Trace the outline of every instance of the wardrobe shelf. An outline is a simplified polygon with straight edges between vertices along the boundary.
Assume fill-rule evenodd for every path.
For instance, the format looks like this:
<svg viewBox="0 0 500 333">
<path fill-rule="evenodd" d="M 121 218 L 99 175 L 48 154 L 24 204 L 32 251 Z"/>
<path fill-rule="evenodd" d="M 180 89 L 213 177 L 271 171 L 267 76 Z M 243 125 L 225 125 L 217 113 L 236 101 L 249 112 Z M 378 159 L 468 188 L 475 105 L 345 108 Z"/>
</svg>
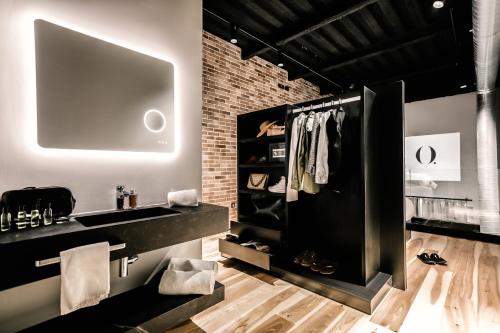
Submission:
<svg viewBox="0 0 500 333">
<path fill-rule="evenodd" d="M 236 221 L 231 221 L 231 223 L 238 223 L 246 225 L 252 226 L 269 229 L 280 231 L 286 226 L 282 223 L 262 220 L 257 220 L 241 216 L 240 216 L 238 220 Z"/>
<path fill-rule="evenodd" d="M 271 196 L 284 197 L 285 195 L 285 193 L 276 193 L 270 192 L 266 190 L 256 190 L 244 189 L 240 189 L 239 192 L 241 194 L 258 194 L 262 195 Z"/>
<path fill-rule="evenodd" d="M 273 163 L 264 163 L 246 164 L 239 164 L 239 167 L 242 168 L 283 168 L 285 167 L 285 163 L 283 162 L 277 162 Z"/>
<path fill-rule="evenodd" d="M 262 136 L 257 138 L 257 137 L 246 138 L 242 138 L 237 141 L 240 143 L 244 143 L 263 142 L 274 142 L 285 141 L 285 135 L 277 135 L 275 136 Z"/>
</svg>

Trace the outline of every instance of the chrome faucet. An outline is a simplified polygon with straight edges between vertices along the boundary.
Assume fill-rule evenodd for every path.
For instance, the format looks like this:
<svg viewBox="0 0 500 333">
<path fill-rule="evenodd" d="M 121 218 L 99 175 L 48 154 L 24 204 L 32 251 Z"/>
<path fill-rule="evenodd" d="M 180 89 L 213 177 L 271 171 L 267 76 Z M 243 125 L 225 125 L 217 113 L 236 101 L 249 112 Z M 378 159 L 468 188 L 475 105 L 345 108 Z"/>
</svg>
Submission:
<svg viewBox="0 0 500 333">
<path fill-rule="evenodd" d="M 128 194 L 125 190 L 125 186 L 123 185 L 117 185 L 116 188 L 116 209 L 120 209 L 118 210 L 124 209 L 124 205 L 125 197 L 129 195 Z"/>
</svg>

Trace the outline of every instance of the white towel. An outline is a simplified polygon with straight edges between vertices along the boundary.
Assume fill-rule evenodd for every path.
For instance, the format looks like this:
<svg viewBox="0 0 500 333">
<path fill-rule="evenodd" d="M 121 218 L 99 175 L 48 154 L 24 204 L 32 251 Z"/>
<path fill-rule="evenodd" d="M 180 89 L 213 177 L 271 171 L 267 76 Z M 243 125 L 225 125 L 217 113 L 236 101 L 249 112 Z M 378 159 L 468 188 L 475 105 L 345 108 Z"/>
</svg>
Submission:
<svg viewBox="0 0 500 333">
<path fill-rule="evenodd" d="M 171 258 L 169 265 L 163 274 L 159 286 L 159 293 L 166 295 L 209 294 L 213 293 L 215 282 L 215 277 L 218 270 L 218 264 L 214 261 L 206 261 L 198 259 Z"/>
<path fill-rule="evenodd" d="M 168 266 L 166 270 L 189 271 L 197 271 L 210 270 L 216 273 L 218 269 L 218 265 L 216 261 L 207 261 L 199 259 L 174 258 L 173 258 L 171 258 Z"/>
<path fill-rule="evenodd" d="M 191 271 L 182 271 L 170 270 L 166 269 L 163 274 L 159 286 L 159 293 L 166 295 L 181 295 L 198 294 L 207 295 L 213 293 L 215 282 L 215 273 L 213 270 Z"/>
<path fill-rule="evenodd" d="M 167 198 L 168 203 L 169 207 L 178 206 L 198 206 L 198 198 L 196 189 L 191 189 L 189 190 L 185 190 L 173 192 L 169 192 Z"/>
<path fill-rule="evenodd" d="M 61 293 L 60 300 L 61 314 L 64 315 L 81 308 L 98 304 L 103 299 L 108 297 L 110 290 L 110 264 L 109 243 L 103 242 L 74 248 L 60 252 L 61 264 Z"/>
</svg>

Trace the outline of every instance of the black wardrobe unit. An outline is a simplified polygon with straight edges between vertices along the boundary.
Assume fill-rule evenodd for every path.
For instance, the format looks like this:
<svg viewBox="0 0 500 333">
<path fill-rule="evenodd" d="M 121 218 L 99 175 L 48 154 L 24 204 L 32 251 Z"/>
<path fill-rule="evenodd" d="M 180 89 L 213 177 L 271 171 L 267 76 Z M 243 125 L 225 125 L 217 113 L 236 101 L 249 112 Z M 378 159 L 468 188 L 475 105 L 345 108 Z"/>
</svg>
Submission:
<svg viewBox="0 0 500 333">
<path fill-rule="evenodd" d="M 231 222 L 231 232 L 239 235 L 243 241 L 256 240 L 272 245 L 272 255 L 246 248 L 224 240 L 220 242 L 220 250 L 225 256 L 237 258 L 268 270 L 281 278 L 368 313 L 372 312 L 392 285 L 403 290 L 406 286 L 404 215 L 404 126 L 403 118 L 404 98 L 404 86 L 402 82 L 395 83 L 370 89 L 363 87 L 360 91 L 289 106 L 284 106 L 243 115 L 238 118 L 238 147 L 239 161 L 244 160 L 253 149 L 265 149 L 266 143 L 259 148 L 242 145 L 242 140 L 255 131 L 255 124 L 267 117 L 284 117 L 286 128 L 285 138 L 287 157 L 283 166 L 269 166 L 271 185 L 281 174 L 288 174 L 289 142 L 293 121 L 300 113 L 319 112 L 341 107 L 346 114 L 342 129 L 341 163 L 318 194 L 310 194 L 300 191 L 298 201 L 286 202 L 284 193 L 281 198 L 283 212 L 281 221 L 272 221 L 256 218 L 247 220 L 248 209 L 246 196 L 273 194 L 244 194 L 248 175 L 241 164 L 238 171 L 239 197 L 239 222 Z M 294 263 L 293 258 L 305 249 L 310 249 L 339 264 L 334 275 L 322 275 Z M 278 138 L 267 138 L 258 144 Z"/>
</svg>

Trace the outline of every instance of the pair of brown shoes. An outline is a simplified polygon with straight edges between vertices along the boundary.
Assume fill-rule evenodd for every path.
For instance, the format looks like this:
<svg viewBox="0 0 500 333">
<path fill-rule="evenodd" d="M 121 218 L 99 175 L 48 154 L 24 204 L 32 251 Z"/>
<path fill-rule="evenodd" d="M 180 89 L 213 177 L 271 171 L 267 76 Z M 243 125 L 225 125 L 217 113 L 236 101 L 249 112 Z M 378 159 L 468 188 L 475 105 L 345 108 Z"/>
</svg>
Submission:
<svg viewBox="0 0 500 333">
<path fill-rule="evenodd" d="M 330 275 L 336 272 L 337 265 L 327 259 L 319 259 L 321 260 L 317 260 L 311 267 L 311 271 L 318 272 L 325 275 Z"/>
<path fill-rule="evenodd" d="M 298 264 L 304 267 L 311 267 L 317 259 L 317 255 L 314 251 L 310 250 L 306 250 L 294 258 L 294 263 Z"/>
<path fill-rule="evenodd" d="M 312 271 L 317 272 L 321 274 L 328 275 L 335 273 L 337 265 L 327 259 L 320 258 L 316 252 L 310 250 L 306 250 L 294 258 L 293 262 L 300 265 L 303 267 L 309 267 Z"/>
</svg>

